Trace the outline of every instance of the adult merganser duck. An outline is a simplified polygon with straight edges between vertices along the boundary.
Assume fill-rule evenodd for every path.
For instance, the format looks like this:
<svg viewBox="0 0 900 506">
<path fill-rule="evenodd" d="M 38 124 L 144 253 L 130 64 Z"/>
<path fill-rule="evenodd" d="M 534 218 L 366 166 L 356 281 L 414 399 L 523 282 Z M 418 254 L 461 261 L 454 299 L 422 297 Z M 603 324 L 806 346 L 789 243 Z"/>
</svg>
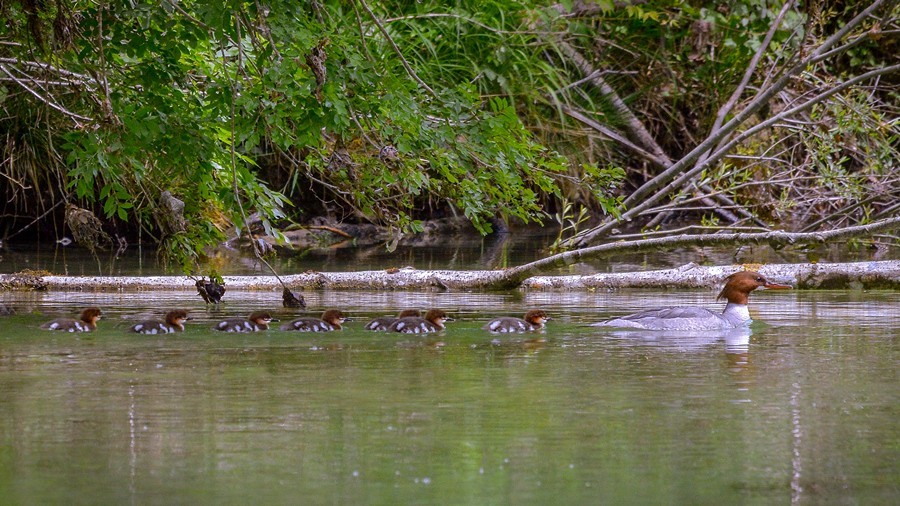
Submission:
<svg viewBox="0 0 900 506">
<path fill-rule="evenodd" d="M 254 311 L 247 319 L 237 318 L 226 319 L 213 326 L 213 330 L 228 332 L 238 332 L 240 333 L 249 332 L 263 331 L 268 330 L 270 322 L 279 321 L 272 317 L 270 313 L 263 311 Z"/>
<path fill-rule="evenodd" d="M 492 320 L 481 328 L 496 333 L 521 333 L 543 329 L 546 321 L 552 320 L 544 311 L 536 309 L 531 309 L 525 314 L 523 319 L 512 317 L 500 317 Z"/>
<path fill-rule="evenodd" d="M 421 311 L 408 309 L 400 312 L 397 317 L 385 317 L 375 318 L 364 326 L 365 330 L 378 331 L 387 331 L 391 324 L 392 324 L 397 320 L 401 318 L 412 317 L 422 317 Z"/>
<path fill-rule="evenodd" d="M 157 319 L 152 319 L 143 321 L 131 326 L 130 331 L 143 334 L 158 334 L 178 332 L 184 331 L 184 322 L 190 319 L 185 310 L 174 310 L 168 312 L 165 316 L 165 321 L 161 321 Z"/>
<path fill-rule="evenodd" d="M 96 323 L 101 317 L 102 313 L 100 309 L 94 307 L 83 310 L 78 320 L 67 318 L 59 318 L 43 324 L 40 328 L 48 330 L 56 330 L 70 332 L 87 332 L 95 330 L 97 326 Z"/>
<path fill-rule="evenodd" d="M 741 271 L 728 276 L 724 287 L 716 299 L 725 298 L 728 302 L 721 314 L 701 308 L 689 307 L 674 307 L 648 310 L 602 322 L 596 323 L 591 326 L 601 326 L 655 330 L 715 330 L 736 328 L 751 321 L 747 305 L 750 292 L 758 288 L 777 289 L 790 289 L 790 286 L 772 283 L 759 273 L 751 271 Z"/>
<path fill-rule="evenodd" d="M 431 309 L 426 314 L 424 318 L 420 317 L 407 317 L 399 318 L 390 325 L 387 330 L 389 332 L 412 333 L 418 334 L 423 333 L 437 332 L 445 328 L 444 322 L 453 320 L 444 311 L 437 309 Z"/>
<path fill-rule="evenodd" d="M 300 318 L 292 321 L 281 326 L 280 329 L 286 331 L 315 332 L 324 332 L 342 330 L 341 324 L 347 320 L 340 311 L 331 309 L 324 312 L 321 319 L 313 318 Z"/>
</svg>

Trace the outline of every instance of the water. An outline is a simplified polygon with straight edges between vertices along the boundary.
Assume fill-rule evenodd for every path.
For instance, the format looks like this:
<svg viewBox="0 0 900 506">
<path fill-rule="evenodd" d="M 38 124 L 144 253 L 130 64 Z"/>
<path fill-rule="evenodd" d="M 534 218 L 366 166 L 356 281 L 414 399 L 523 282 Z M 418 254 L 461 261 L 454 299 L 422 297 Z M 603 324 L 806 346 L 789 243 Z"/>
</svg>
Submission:
<svg viewBox="0 0 900 506">
<path fill-rule="evenodd" d="M 349 243 L 326 248 L 282 252 L 278 257 L 268 258 L 271 264 L 281 275 L 309 271 L 336 272 L 385 269 L 391 267 L 413 266 L 421 270 L 445 269 L 468 270 L 508 268 L 548 256 L 547 247 L 556 237 L 552 230 L 542 229 L 502 236 L 476 237 L 449 237 L 432 246 L 400 246 L 390 252 L 382 244 L 356 247 Z M 692 262 L 707 265 L 727 265 L 735 263 L 795 263 L 816 261 L 833 262 L 866 261 L 890 258 L 891 250 L 848 249 L 843 243 L 813 248 L 783 248 L 775 251 L 767 247 L 684 248 L 644 253 L 619 252 L 611 258 L 600 258 L 564 267 L 546 274 L 590 274 L 600 272 L 625 272 L 676 267 Z M 139 276 L 178 274 L 162 265 L 155 250 L 133 246 L 117 257 L 112 251 L 101 251 L 96 258 L 86 249 L 73 246 L 63 247 L 57 244 L 27 244 L 13 243 L 0 250 L 0 273 L 13 273 L 27 269 L 48 271 L 54 274 L 76 276 L 80 275 Z M 249 253 L 224 248 L 212 253 L 199 271 L 204 275 L 214 271 L 221 275 L 248 275 L 269 274 L 268 268 Z"/>
<path fill-rule="evenodd" d="M 277 332 L 233 336 L 208 330 L 217 318 L 280 305 L 280 293 L 228 292 L 225 307 L 215 312 L 191 293 L 1 293 L 0 302 L 18 308 L 18 315 L 0 318 L 0 485 L 4 504 L 886 504 L 900 499 L 900 385 L 897 366 L 900 342 L 900 292 L 755 292 L 750 309 L 756 321 L 747 335 L 697 335 L 637 334 L 587 326 L 592 322 L 645 307 L 678 303 L 716 307 L 713 290 L 688 291 L 551 294 L 305 292 L 311 315 L 336 306 L 355 319 L 340 333 L 315 335 Z M 440 335 L 423 337 L 369 333 L 360 329 L 368 319 L 408 308 L 442 307 L 458 318 Z M 554 316 L 545 334 L 495 337 L 479 328 L 492 315 L 520 315 L 528 307 L 541 307 Z M 126 333 L 127 323 L 169 307 L 186 307 L 195 318 L 184 333 L 169 338 Z M 91 305 L 103 307 L 105 317 L 96 333 L 78 336 L 38 330 L 40 322 Z M 278 308 L 282 321 L 295 314 Z"/>
</svg>

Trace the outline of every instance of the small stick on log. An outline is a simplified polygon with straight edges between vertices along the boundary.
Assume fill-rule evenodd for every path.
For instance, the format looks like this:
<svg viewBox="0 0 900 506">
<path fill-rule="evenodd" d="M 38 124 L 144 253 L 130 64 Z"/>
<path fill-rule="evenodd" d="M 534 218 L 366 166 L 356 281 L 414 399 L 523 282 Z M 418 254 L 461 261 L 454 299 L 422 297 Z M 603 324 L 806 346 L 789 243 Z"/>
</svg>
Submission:
<svg viewBox="0 0 900 506">
<path fill-rule="evenodd" d="M 351 238 L 352 240 L 353 236 L 341 230 L 334 227 L 328 226 L 306 226 L 307 229 L 328 231 L 346 238 Z"/>
</svg>

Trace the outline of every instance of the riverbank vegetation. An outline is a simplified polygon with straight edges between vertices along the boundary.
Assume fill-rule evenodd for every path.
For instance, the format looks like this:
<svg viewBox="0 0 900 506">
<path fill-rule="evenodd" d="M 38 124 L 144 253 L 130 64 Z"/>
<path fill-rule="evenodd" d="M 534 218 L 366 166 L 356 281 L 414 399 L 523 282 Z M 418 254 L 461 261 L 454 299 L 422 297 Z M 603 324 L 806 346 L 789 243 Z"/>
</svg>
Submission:
<svg viewBox="0 0 900 506">
<path fill-rule="evenodd" d="M 285 228 L 324 215 L 330 223 L 372 223 L 388 227 L 393 237 L 419 232 L 425 219 L 463 215 L 483 234 L 520 222 L 560 223 L 564 231 L 555 247 L 565 251 L 602 243 L 617 229 L 674 233 L 688 223 L 705 232 L 813 232 L 869 223 L 896 216 L 900 206 L 898 159 L 898 8 L 896 2 L 721 2 L 703 6 L 680 0 L 553 3 L 516 0 L 442 2 L 212 2 L 52 0 L 3 3 L 7 23 L 0 28 L 0 178 L 2 237 L 74 238 L 89 247 L 158 242 L 167 258 L 190 273 L 208 248 L 246 232 L 280 239 Z"/>
</svg>

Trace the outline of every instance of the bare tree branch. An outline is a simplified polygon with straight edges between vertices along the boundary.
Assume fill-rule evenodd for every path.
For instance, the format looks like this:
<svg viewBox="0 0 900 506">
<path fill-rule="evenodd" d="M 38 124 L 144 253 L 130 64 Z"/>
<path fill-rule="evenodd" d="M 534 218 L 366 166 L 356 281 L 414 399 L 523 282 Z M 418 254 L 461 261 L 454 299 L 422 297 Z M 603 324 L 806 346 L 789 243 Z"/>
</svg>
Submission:
<svg viewBox="0 0 900 506">
<path fill-rule="evenodd" d="M 94 119 L 80 115 L 69 110 L 42 95 L 30 87 L 25 81 L 14 76 L 5 65 L 0 64 L 0 70 L 12 80 L 26 91 L 48 106 L 64 115 L 74 119 L 80 122 L 90 123 Z"/>
<path fill-rule="evenodd" d="M 604 136 L 617 142 L 638 156 L 653 163 L 662 167 L 666 167 L 667 158 L 660 158 L 643 148 L 635 144 L 625 137 L 614 130 L 600 123 L 581 111 L 575 109 L 563 103 L 559 103 L 560 109 L 567 115 L 598 132 Z"/>
<path fill-rule="evenodd" d="M 720 286 L 726 276 L 743 269 L 757 270 L 768 278 L 783 283 L 791 283 L 795 288 L 806 289 L 827 288 L 831 289 L 856 287 L 889 289 L 900 287 L 900 261 L 889 260 L 885 261 L 845 263 L 817 263 L 711 266 L 703 266 L 691 263 L 676 268 L 638 272 L 600 273 L 589 275 L 555 276 L 535 276 L 523 281 L 522 289 L 530 291 L 559 291 L 604 290 L 627 288 L 709 288 Z"/>
<path fill-rule="evenodd" d="M 627 127 L 629 133 L 634 140 L 653 155 L 656 159 L 665 161 L 664 166 L 672 164 L 671 160 L 640 121 L 611 86 L 602 78 L 601 74 L 595 71 L 585 57 L 569 44 L 559 39 L 557 44 L 565 55 L 577 66 L 583 75 L 592 77 L 588 80 L 608 101 Z"/>
<path fill-rule="evenodd" d="M 648 194 L 673 178 L 689 164 L 699 157 L 715 144 L 721 141 L 761 108 L 777 93 L 784 89 L 796 75 L 806 70 L 808 66 L 823 59 L 822 54 L 833 54 L 825 51 L 837 42 L 854 27 L 862 21 L 884 1 L 878 0 L 862 13 L 849 22 L 837 33 L 824 42 L 806 58 L 783 73 L 781 77 L 767 89 L 763 90 L 738 114 L 718 131 L 713 130 L 704 142 L 667 170 L 637 190 L 623 202 L 623 207 L 627 207 L 636 202 L 644 201 Z M 870 34 L 867 33 L 838 49 L 845 51 Z"/>
<path fill-rule="evenodd" d="M 637 216 L 646 209 L 657 203 L 664 196 L 678 189 L 687 181 L 704 170 L 727 154 L 732 148 L 741 142 L 768 128 L 787 117 L 806 110 L 835 94 L 860 82 L 876 76 L 889 74 L 900 71 L 900 64 L 873 71 L 851 79 L 793 108 L 786 110 L 751 128 L 736 137 L 711 155 L 707 161 L 682 174 L 676 179 L 622 214 L 622 220 L 630 220 Z M 616 225 L 616 221 L 609 220 L 603 224 L 589 231 L 580 237 L 573 235 L 574 244 L 583 244 L 610 230 Z"/>
<path fill-rule="evenodd" d="M 785 16 L 794 5 L 794 0 L 786 2 L 771 26 L 759 48 L 750 61 L 741 81 L 735 89 L 730 97 L 717 113 L 714 123 L 709 132 L 715 132 L 720 128 L 726 117 L 734 108 L 740 98 L 743 94 L 758 66 L 759 61 L 768 49 L 774 36 L 781 24 Z M 708 157 L 710 153 L 708 150 L 699 157 L 697 164 L 702 164 Z"/>
<path fill-rule="evenodd" d="M 562 50 L 576 65 L 585 77 L 569 86 L 589 82 L 599 89 L 620 116 L 624 119 L 632 138 L 638 141 L 643 148 L 629 142 L 613 131 L 584 114 L 564 105 L 559 106 L 564 113 L 618 142 L 642 158 L 646 159 L 666 170 L 672 166 L 673 162 L 612 88 L 602 78 L 603 73 L 592 68 L 585 58 L 570 45 L 560 40 L 558 44 Z M 749 64 L 742 81 L 735 90 L 731 98 L 720 110 L 712 130 L 717 130 L 743 93 L 761 58 L 793 2 L 788 2 L 783 8 L 767 34 L 759 50 Z M 714 199 L 705 197 L 698 191 L 697 193 L 712 210 L 731 223 L 737 223 L 739 219 L 735 214 L 715 204 L 716 200 L 735 209 L 737 213 L 761 225 L 764 223 L 751 213 L 724 196 L 718 196 Z M 703 163 L 708 156 L 708 151 L 701 156 L 699 163 Z M 662 220 L 666 215 L 661 213 L 655 220 Z M 704 191 L 710 192 L 708 186 Z M 556 8 L 563 9 L 560 5 Z"/>
<path fill-rule="evenodd" d="M 849 86 L 869 78 L 897 72 L 897 66 L 886 67 L 851 79 L 836 87 L 809 100 L 802 105 L 783 112 L 747 131 L 716 150 L 705 162 L 696 164 L 689 170 L 684 170 L 715 145 L 719 143 L 765 105 L 774 96 L 781 91 L 798 75 L 806 70 L 808 65 L 821 60 L 824 54 L 833 55 L 832 46 L 881 6 L 885 0 L 877 0 L 871 5 L 799 62 L 786 71 L 772 84 L 761 92 L 740 112 L 718 130 L 710 133 L 708 137 L 690 152 L 663 172 L 647 182 L 626 198 L 622 205 L 625 210 L 621 215 L 621 219 L 627 221 L 639 215 L 642 210 L 655 204 L 661 198 L 680 187 L 695 175 L 719 159 L 732 147 L 742 140 L 757 132 L 774 124 L 774 119 L 782 120 L 789 116 L 805 110 Z M 583 246 L 609 231 L 617 222 L 608 219 L 596 227 L 581 232 L 568 240 L 565 246 Z M 845 50 L 858 43 L 859 39 L 870 36 L 868 32 L 837 49 Z"/>
<path fill-rule="evenodd" d="M 419 77 L 403 55 L 400 49 L 388 33 L 385 27 L 364 0 L 358 0 L 359 3 L 369 15 L 382 34 L 394 50 L 408 74 L 424 89 L 433 97 L 437 98 L 436 92 L 430 87 Z"/>
<path fill-rule="evenodd" d="M 91 77 L 56 67 L 48 63 L 25 60 L 21 60 L 14 58 L 0 57 L 0 64 L 15 66 L 28 67 L 55 74 L 66 80 L 71 85 L 83 85 L 95 87 L 99 84 Z"/>
<path fill-rule="evenodd" d="M 562 112 L 585 125 L 595 130 L 608 138 L 617 142 L 638 156 L 664 169 L 668 169 L 672 164 L 671 160 L 667 157 L 660 146 L 654 143 L 654 150 L 662 155 L 653 153 L 639 146 L 614 130 L 596 121 L 587 114 L 557 100 L 554 100 L 557 106 Z M 700 195 L 711 209 L 732 224 L 740 220 L 735 214 L 717 205 L 713 199 Z M 723 195 L 714 197 L 726 206 L 732 207 L 741 215 L 761 225 L 764 224 L 751 213 Z M 600 71 L 594 70 L 586 77 L 567 86 L 567 88 L 580 83 L 589 82 L 602 75 Z M 655 220 L 662 220 L 666 215 L 661 213 L 648 226 L 653 228 Z M 703 190 L 712 193 L 708 187 Z"/>
</svg>

